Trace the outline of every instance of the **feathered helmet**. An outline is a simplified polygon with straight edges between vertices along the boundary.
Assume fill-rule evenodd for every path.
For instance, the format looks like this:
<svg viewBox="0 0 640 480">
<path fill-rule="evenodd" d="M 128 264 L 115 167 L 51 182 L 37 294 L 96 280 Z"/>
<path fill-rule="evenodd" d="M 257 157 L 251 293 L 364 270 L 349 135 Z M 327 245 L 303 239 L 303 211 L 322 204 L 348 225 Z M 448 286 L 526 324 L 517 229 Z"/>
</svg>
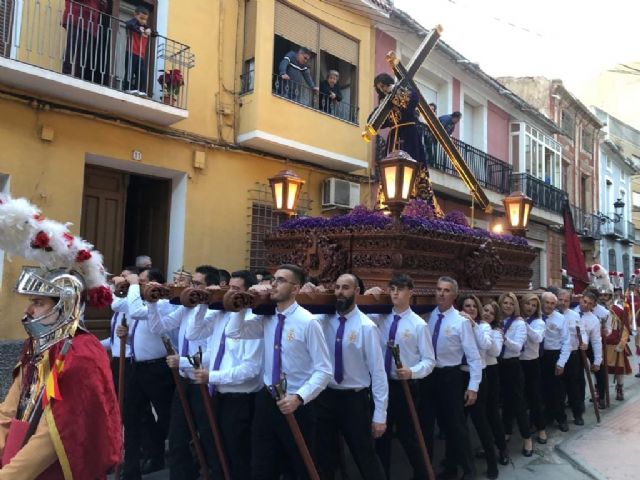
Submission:
<svg viewBox="0 0 640 480">
<path fill-rule="evenodd" d="M 595 264 L 590 267 L 591 285 L 593 287 L 597 290 L 599 294 L 613 294 L 613 286 L 609 278 L 609 275 L 606 269 L 599 264 Z"/>
<path fill-rule="evenodd" d="M 34 342 L 34 353 L 38 354 L 64 338 L 72 336 L 75 332 L 83 315 L 86 302 L 97 307 L 105 307 L 111 304 L 111 292 L 107 285 L 101 254 L 90 244 L 79 237 L 71 235 L 68 225 L 44 218 L 39 209 L 23 198 L 12 198 L 8 196 L 0 195 L 0 247 L 10 255 L 20 256 L 39 263 L 41 267 L 23 267 L 15 289 L 16 293 L 33 296 L 46 296 L 57 300 L 55 307 L 44 315 L 34 318 L 26 316 L 23 320 L 23 326 Z M 53 318 L 53 321 L 42 322 Z"/>
</svg>

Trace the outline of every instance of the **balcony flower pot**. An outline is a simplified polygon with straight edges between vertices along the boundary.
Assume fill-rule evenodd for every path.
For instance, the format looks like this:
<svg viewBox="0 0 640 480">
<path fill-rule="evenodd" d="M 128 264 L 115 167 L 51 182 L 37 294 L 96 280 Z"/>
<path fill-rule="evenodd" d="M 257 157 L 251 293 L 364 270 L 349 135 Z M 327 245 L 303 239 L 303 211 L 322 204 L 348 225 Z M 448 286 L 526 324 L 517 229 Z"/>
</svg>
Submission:
<svg viewBox="0 0 640 480">
<path fill-rule="evenodd" d="M 169 71 L 160 70 L 161 74 L 156 81 L 161 85 L 163 92 L 163 103 L 169 105 L 176 105 L 179 93 L 182 86 L 184 86 L 184 79 L 180 70 L 179 69 L 167 70 Z"/>
<path fill-rule="evenodd" d="M 176 99 L 174 96 L 170 95 L 163 95 L 162 102 L 167 105 L 172 105 L 172 106 L 176 104 Z"/>
</svg>

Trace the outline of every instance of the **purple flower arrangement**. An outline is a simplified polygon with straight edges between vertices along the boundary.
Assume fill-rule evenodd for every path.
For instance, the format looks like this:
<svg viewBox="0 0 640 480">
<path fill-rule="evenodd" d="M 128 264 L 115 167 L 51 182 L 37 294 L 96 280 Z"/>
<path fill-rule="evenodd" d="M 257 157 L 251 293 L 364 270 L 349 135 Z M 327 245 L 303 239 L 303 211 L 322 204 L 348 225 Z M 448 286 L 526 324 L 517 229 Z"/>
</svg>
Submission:
<svg viewBox="0 0 640 480">
<path fill-rule="evenodd" d="M 427 202 L 417 199 L 411 201 L 405 209 L 401 218 L 401 223 L 405 230 L 418 233 L 423 232 L 436 232 L 440 234 L 475 238 L 480 241 L 491 240 L 512 245 L 527 246 L 528 244 L 525 238 L 504 234 L 495 234 L 483 229 L 470 227 L 463 213 L 459 211 L 452 211 L 442 220 L 436 219 L 430 206 Z M 369 210 L 364 205 L 360 205 L 347 214 L 335 216 L 330 218 L 320 217 L 298 217 L 287 221 L 281 224 L 278 230 L 284 232 L 301 231 L 315 229 L 338 229 L 351 231 L 375 229 L 388 229 L 394 224 L 393 219 L 385 215 L 380 211 Z"/>
</svg>

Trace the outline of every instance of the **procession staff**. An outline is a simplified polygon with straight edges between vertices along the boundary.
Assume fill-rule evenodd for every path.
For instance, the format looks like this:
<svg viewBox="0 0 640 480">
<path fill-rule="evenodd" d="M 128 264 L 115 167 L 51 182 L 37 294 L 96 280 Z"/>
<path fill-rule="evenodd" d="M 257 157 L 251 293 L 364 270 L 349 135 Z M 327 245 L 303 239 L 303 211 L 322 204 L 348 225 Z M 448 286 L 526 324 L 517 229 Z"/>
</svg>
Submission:
<svg viewBox="0 0 640 480">
<path fill-rule="evenodd" d="M 315 425 L 313 401 L 327 385 L 332 377 L 332 369 L 328 350 L 321 327 L 309 311 L 298 305 L 295 298 L 304 282 L 305 274 L 299 266 L 286 264 L 280 266 L 275 273 L 270 294 L 270 299 L 276 302 L 276 315 L 260 315 L 246 318 L 246 308 L 232 315 L 226 330 L 228 338 L 264 339 L 264 371 L 263 378 L 265 386 L 257 395 L 253 428 L 253 445 L 252 479 L 256 480 L 277 478 L 282 469 L 283 456 L 288 457 L 291 466 L 298 477 L 307 478 L 308 470 L 285 415 L 294 415 L 310 451 L 314 453 Z M 286 379 L 285 395 L 275 403 L 268 386 L 275 387 L 281 384 Z M 260 290 L 254 285 L 253 290 Z"/>
<path fill-rule="evenodd" d="M 486 387 L 487 382 L 485 372 L 487 351 L 492 348 L 493 343 L 490 324 L 481 320 L 482 303 L 475 295 L 467 294 L 459 299 L 458 303 L 462 316 L 466 314 L 471 322 L 482 365 L 482 379 L 479 388 L 476 402 L 467 409 L 471 416 L 472 422 L 478 434 L 484 453 L 484 457 L 487 464 L 487 478 L 494 479 L 498 477 L 497 461 L 492 430 L 487 416 Z M 465 373 L 465 378 L 468 383 L 469 369 L 464 358 L 461 368 Z"/>
<path fill-rule="evenodd" d="M 199 305 L 197 314 L 189 319 L 186 336 L 190 341 L 207 339 L 203 365 L 209 367 L 193 371 L 196 383 L 208 384 L 223 441 L 224 450 L 229 460 L 231 476 L 234 480 L 249 480 L 251 476 L 251 425 L 253 418 L 255 395 L 263 386 L 261 374 L 264 351 L 263 339 L 241 340 L 228 338 L 226 328 L 232 313 L 209 309 L 207 305 Z M 247 270 L 232 272 L 229 282 L 229 290 L 243 292 L 257 283 L 255 276 Z"/>
<path fill-rule="evenodd" d="M 387 415 L 387 429 L 383 436 L 376 441 L 376 449 L 384 467 L 387 478 L 391 478 L 391 444 L 394 430 L 407 456 L 413 470 L 413 479 L 428 479 L 428 472 L 421 450 L 420 440 L 421 433 L 413 423 L 402 386 L 400 381 L 407 381 L 414 406 L 419 404 L 419 382 L 431 373 L 435 365 L 435 356 L 428 326 L 421 317 L 410 309 L 414 285 L 412 277 L 404 273 L 393 274 L 388 285 L 393 308 L 389 315 L 374 314 L 370 316 L 380 330 L 381 347 L 384 354 L 384 367 L 389 381 L 389 405 Z M 391 346 L 398 346 L 402 368 L 398 369 L 393 361 Z M 381 289 L 375 287 L 364 293 L 371 294 L 383 293 Z"/>
<path fill-rule="evenodd" d="M 475 470 L 473 460 L 470 441 L 464 414 L 464 407 L 473 405 L 477 399 L 477 394 L 482 377 L 482 365 L 470 321 L 463 317 L 453 306 L 458 293 L 458 285 L 455 279 L 445 276 L 439 278 L 436 287 L 436 296 L 437 306 L 432 312 L 428 323 L 435 355 L 436 365 L 432 373 L 421 384 L 421 403 L 422 425 L 431 458 L 433 458 L 433 438 L 436 415 L 438 423 L 446 438 L 445 455 L 443 462 L 444 469 L 440 474 L 440 478 L 457 478 L 457 465 L 461 466 L 465 475 L 473 475 Z M 470 369 L 469 382 L 465 385 L 465 376 L 460 368 L 463 358 L 465 356 Z"/>
<path fill-rule="evenodd" d="M 166 356 L 166 362 L 170 369 L 177 368 L 190 409 L 202 444 L 209 469 L 219 469 L 219 465 L 215 452 L 213 436 L 208 423 L 205 407 L 198 385 L 192 383 L 194 370 L 189 358 L 197 353 L 199 348 L 207 344 L 203 341 L 189 341 L 186 335 L 188 320 L 196 315 L 196 309 L 187 307 L 181 305 L 171 312 L 164 312 L 159 309 L 163 301 L 155 302 L 146 302 L 148 315 L 141 318 L 148 318 L 148 326 L 151 332 L 157 335 L 164 335 L 177 330 L 177 342 L 175 354 Z M 197 475 L 198 467 L 194 461 L 189 444 L 190 433 L 182 406 L 176 390 L 171 401 L 171 419 L 168 432 L 169 444 L 170 471 L 172 479 L 188 479 Z M 215 287 L 219 282 L 218 269 L 208 265 L 202 265 L 197 267 L 191 279 L 191 285 L 196 289 Z"/>
<path fill-rule="evenodd" d="M 521 299 L 521 311 L 525 320 L 527 337 L 520 356 L 520 364 L 524 375 L 525 396 L 529 410 L 530 423 L 535 426 L 538 431 L 536 441 L 541 444 L 547 444 L 546 421 L 544 417 L 542 396 L 540 354 L 543 349 L 544 336 L 546 328 L 545 323 L 541 317 L 541 307 L 539 297 L 534 294 L 524 294 Z"/>
<path fill-rule="evenodd" d="M 336 440 L 341 432 L 363 479 L 384 480 L 385 474 L 374 447 L 374 438 L 378 438 L 385 432 L 389 392 L 380 345 L 380 332 L 374 323 L 360 311 L 355 303 L 355 296 L 359 291 L 357 278 L 350 274 L 343 274 L 335 281 L 336 313 L 318 317 L 329 349 L 333 370 L 333 376 L 326 389 L 321 392 L 316 400 L 317 428 L 317 451 L 322 453 L 318 455 L 318 468 L 321 479 L 333 479 L 335 475 L 336 457 Z M 371 400 L 374 406 L 372 418 L 370 412 Z M 372 399 L 368 397 L 370 387 Z"/>
<path fill-rule="evenodd" d="M 524 394 L 524 378 L 521 366 L 519 361 L 519 357 L 527 337 L 527 331 L 526 324 L 520 315 L 520 310 L 516 296 L 512 292 L 501 295 L 498 302 L 500 307 L 503 320 L 504 343 L 499 361 L 500 369 L 500 381 L 502 390 L 503 422 L 506 436 L 511 436 L 514 417 L 517 423 L 520 434 L 524 442 L 522 452 L 524 456 L 529 457 L 533 455 L 533 448 L 531 436 L 529 429 L 529 421 L 526 410 L 526 402 Z"/>
<path fill-rule="evenodd" d="M 616 385 L 616 401 L 624 401 L 624 375 L 628 375 L 632 373 L 631 367 L 629 361 L 631 355 L 631 351 L 628 345 L 630 337 L 631 328 L 627 313 L 623 308 L 617 305 L 611 305 L 612 330 L 606 339 L 606 348 L 608 352 L 607 374 L 613 374 Z"/>
<path fill-rule="evenodd" d="M 542 358 L 541 368 L 544 399 L 547 419 L 556 421 L 560 430 L 566 433 L 569 429 L 564 407 L 565 391 L 563 377 L 564 366 L 570 356 L 570 337 L 565 316 L 555 309 L 558 302 L 557 296 L 550 292 L 546 292 L 541 295 L 542 317 L 545 324 L 544 352 Z"/>
</svg>

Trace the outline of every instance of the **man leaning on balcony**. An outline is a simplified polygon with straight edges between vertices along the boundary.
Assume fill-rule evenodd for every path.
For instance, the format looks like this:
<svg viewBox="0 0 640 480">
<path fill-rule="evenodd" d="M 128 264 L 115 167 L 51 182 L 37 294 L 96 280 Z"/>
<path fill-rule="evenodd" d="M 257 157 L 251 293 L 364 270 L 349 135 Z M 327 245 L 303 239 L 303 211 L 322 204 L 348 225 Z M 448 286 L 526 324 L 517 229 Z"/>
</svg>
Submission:
<svg viewBox="0 0 640 480">
<path fill-rule="evenodd" d="M 319 88 L 315 84 L 311 76 L 310 70 L 307 65 L 310 60 L 311 53 L 306 47 L 301 47 L 296 51 L 291 51 L 287 53 L 279 65 L 279 81 L 276 85 L 276 89 L 279 94 L 300 103 L 311 105 L 312 97 L 309 91 L 305 92 L 304 82 L 312 92 L 318 92 Z"/>
</svg>

